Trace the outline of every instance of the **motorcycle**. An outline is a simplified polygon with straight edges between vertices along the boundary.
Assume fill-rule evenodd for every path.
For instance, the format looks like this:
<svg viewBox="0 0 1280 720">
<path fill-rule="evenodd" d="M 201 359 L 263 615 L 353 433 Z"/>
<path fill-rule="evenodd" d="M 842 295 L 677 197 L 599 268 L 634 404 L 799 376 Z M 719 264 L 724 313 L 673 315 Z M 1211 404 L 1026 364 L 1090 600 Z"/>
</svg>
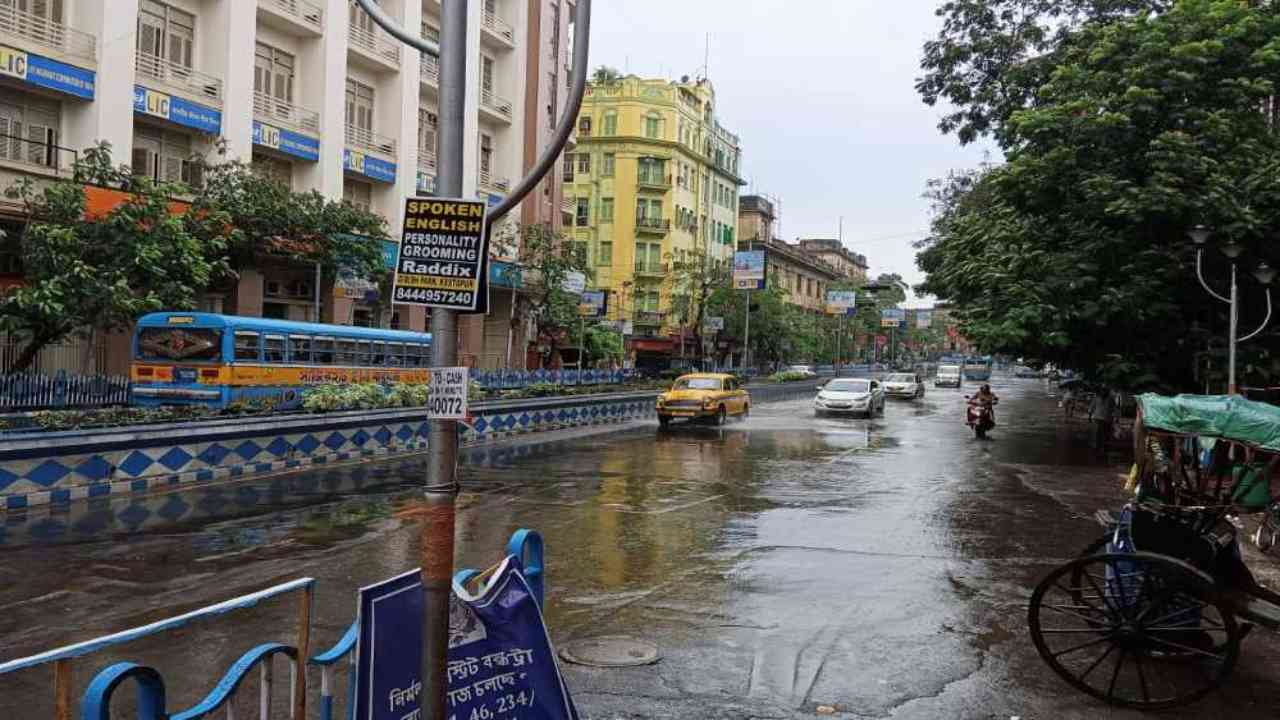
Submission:
<svg viewBox="0 0 1280 720">
<path fill-rule="evenodd" d="M 968 402 L 966 417 L 966 424 L 973 429 L 976 439 L 983 439 L 988 431 L 995 426 L 993 409 L 993 405 L 998 403 L 998 398 L 989 403 L 978 402 L 971 396 L 964 397 Z"/>
</svg>

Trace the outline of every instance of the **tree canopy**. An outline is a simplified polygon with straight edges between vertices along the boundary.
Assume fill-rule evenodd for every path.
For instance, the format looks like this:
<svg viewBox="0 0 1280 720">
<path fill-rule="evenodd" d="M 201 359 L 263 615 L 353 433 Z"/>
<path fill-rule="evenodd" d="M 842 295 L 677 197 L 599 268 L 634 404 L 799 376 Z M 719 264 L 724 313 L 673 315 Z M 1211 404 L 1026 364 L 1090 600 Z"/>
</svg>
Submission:
<svg viewBox="0 0 1280 720">
<path fill-rule="evenodd" d="M 1143 386 L 1189 386 L 1205 343 L 1203 327 L 1225 335 L 1226 311 L 1198 286 L 1186 232 L 1199 223 L 1213 226 L 1220 241 L 1235 240 L 1250 249 L 1241 269 L 1273 259 L 1272 235 L 1280 224 L 1280 145 L 1276 133 L 1276 78 L 1280 78 L 1280 13 L 1272 4 L 1253 6 L 1231 0 L 1183 0 L 1179 2 L 1015 2 L 1011 0 L 958 0 L 943 7 L 950 16 L 939 40 L 926 49 L 926 69 L 934 68 L 934 84 L 922 90 L 926 101 L 947 97 L 959 110 L 943 123 L 967 139 L 988 131 L 1004 147 L 1006 163 L 936 181 L 929 190 L 935 206 L 931 237 L 922 244 L 918 263 L 929 277 L 920 289 L 956 304 L 963 333 L 986 351 L 1005 352 L 1092 372 L 1113 382 Z M 1037 11 L 1040 24 L 1054 4 L 1077 8 L 1053 34 L 1004 53 L 972 43 L 981 25 L 964 19 L 972 15 L 1011 33 L 1021 12 Z M 1209 280 L 1224 288 L 1222 257 L 1206 255 Z M 1263 373 L 1268 344 L 1255 347 L 1253 372 Z M 1246 302 L 1242 328 L 1260 321 Z M 935 57 L 951 57 L 944 73 Z M 945 75 L 951 84 L 940 90 L 936 82 Z M 993 54 L 988 66 L 979 53 Z"/>
</svg>

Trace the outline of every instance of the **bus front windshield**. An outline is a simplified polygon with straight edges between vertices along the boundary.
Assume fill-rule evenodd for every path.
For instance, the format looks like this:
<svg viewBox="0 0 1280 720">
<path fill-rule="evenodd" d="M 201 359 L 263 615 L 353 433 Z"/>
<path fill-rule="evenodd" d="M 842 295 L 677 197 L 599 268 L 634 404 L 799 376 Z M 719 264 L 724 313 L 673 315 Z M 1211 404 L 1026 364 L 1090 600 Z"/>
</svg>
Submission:
<svg viewBox="0 0 1280 720">
<path fill-rule="evenodd" d="M 157 327 L 141 329 L 138 334 L 136 360 L 155 362 L 213 362 L 221 359 L 222 330 L 210 328 L 186 327 L 178 328 Z"/>
</svg>

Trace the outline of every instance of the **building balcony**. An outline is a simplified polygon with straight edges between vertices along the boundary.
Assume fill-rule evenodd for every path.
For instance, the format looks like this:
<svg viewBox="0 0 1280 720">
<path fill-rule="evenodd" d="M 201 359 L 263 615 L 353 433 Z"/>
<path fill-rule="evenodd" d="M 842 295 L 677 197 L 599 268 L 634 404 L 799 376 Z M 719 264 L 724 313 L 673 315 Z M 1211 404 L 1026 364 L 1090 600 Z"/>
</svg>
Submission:
<svg viewBox="0 0 1280 720">
<path fill-rule="evenodd" d="M 424 53 L 420 55 L 420 76 L 422 84 L 433 90 L 438 90 L 439 86 L 439 60 L 435 57 Z"/>
<path fill-rule="evenodd" d="M 396 160 L 397 146 L 395 139 L 375 132 L 347 124 L 345 128 L 345 143 L 347 148 L 380 156 L 392 161 Z"/>
<path fill-rule="evenodd" d="M 512 26 L 495 13 L 484 10 L 482 14 L 482 39 L 487 40 L 492 44 L 509 49 L 515 47 L 515 36 Z"/>
<path fill-rule="evenodd" d="M 320 132 L 320 116 L 318 112 L 273 97 L 265 93 L 255 92 L 253 99 L 254 118 L 267 123 L 299 131 L 319 137 Z"/>
<path fill-rule="evenodd" d="M 20 10 L 10 4 L 0 4 L 0 37 L 22 49 L 34 46 L 76 59 L 90 65 L 96 65 L 96 37 L 92 35 Z"/>
<path fill-rule="evenodd" d="M 561 211 L 565 213 L 575 214 L 577 205 L 575 198 L 567 197 L 562 197 L 561 204 Z"/>
<path fill-rule="evenodd" d="M 223 81 L 216 76 L 174 63 L 164 58 L 138 50 L 136 54 L 137 76 L 140 82 L 153 81 L 170 89 L 188 94 L 221 107 L 223 103 Z"/>
<path fill-rule="evenodd" d="M 636 232 L 641 233 L 664 235 L 670 230 L 670 220 L 662 218 L 638 217 L 636 220 Z"/>
<path fill-rule="evenodd" d="M 432 175 L 437 174 L 437 156 L 434 150 L 419 149 L 417 156 L 417 165 L 418 169 Z"/>
<path fill-rule="evenodd" d="M 480 110 L 495 120 L 506 123 L 511 123 L 513 114 L 513 105 L 510 101 L 497 95 L 491 90 L 482 88 L 480 102 Z"/>
<path fill-rule="evenodd" d="M 354 59 L 359 59 L 366 65 L 371 65 L 378 69 L 394 71 L 400 69 L 402 44 L 392 38 L 379 28 L 372 31 L 351 23 L 348 28 L 348 36 L 350 53 Z"/>
<path fill-rule="evenodd" d="M 498 176 L 487 170 L 481 169 L 479 173 L 478 180 L 479 188 L 483 191 L 492 193 L 503 194 L 507 193 L 510 189 L 511 184 L 509 179 L 504 177 Z"/>
<path fill-rule="evenodd" d="M 637 179 L 637 184 L 639 189 L 646 190 L 660 191 L 664 192 L 670 190 L 672 186 L 672 175 L 668 174 L 665 176 L 659 173 L 639 173 Z"/>
<path fill-rule="evenodd" d="M 30 139 L 14 135 L 0 134 L 0 168 L 13 168 L 27 173 L 55 177 L 68 177 L 72 175 L 78 155 L 77 151 L 49 143 Z"/>
<path fill-rule="evenodd" d="M 324 32 L 324 9 L 316 0 L 260 0 L 258 7 L 259 18 L 266 24 L 295 36 L 306 37 L 320 37 Z"/>
<path fill-rule="evenodd" d="M 636 326 L 655 327 L 661 327 L 665 319 L 665 313 L 653 311 L 635 311 L 633 318 L 633 322 Z"/>
</svg>

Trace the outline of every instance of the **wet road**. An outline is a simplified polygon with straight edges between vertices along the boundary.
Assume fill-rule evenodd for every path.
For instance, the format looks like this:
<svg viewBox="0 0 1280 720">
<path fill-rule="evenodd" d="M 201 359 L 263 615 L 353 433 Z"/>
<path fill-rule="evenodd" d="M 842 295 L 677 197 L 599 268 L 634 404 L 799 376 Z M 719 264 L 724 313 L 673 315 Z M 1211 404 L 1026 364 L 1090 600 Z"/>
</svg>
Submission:
<svg viewBox="0 0 1280 720">
<path fill-rule="evenodd" d="M 819 705 L 835 706 L 841 718 L 1132 718 L 1140 714 L 1110 710 L 1070 690 L 1041 663 L 1025 633 L 1025 603 L 1036 580 L 1098 536 L 1093 510 L 1118 505 L 1124 465 L 1105 465 L 1079 449 L 1085 428 L 1064 426 L 1043 382 L 1009 380 L 992 383 L 1003 400 L 993 441 L 976 442 L 961 424 L 961 392 L 934 389 L 919 403 L 890 402 L 883 419 L 814 419 L 807 399 L 756 406 L 748 422 L 659 434 L 655 426 L 472 451 L 465 466 L 458 527 L 460 566 L 488 566 L 515 527 L 535 527 L 545 535 L 548 551 L 548 622 L 557 641 L 615 633 L 643 636 L 660 644 L 664 659 L 653 667 L 601 670 L 567 666 L 569 684 L 588 718 L 811 718 Z M 353 618 L 355 589 L 414 566 L 416 530 L 397 516 L 412 507 L 419 458 L 289 476 L 181 496 L 186 505 L 209 504 L 208 492 L 264 498 L 246 508 L 128 534 L 116 520 L 73 531 L 50 532 L 47 518 L 8 518 L 0 550 L 0 660 L 136 625 L 301 575 L 318 578 L 316 647 L 332 644 Z M 188 628 L 161 641 L 148 639 L 76 671 L 77 688 L 109 660 L 130 659 L 164 668 L 224 668 L 238 653 L 266 639 L 287 640 L 291 605 L 273 602 L 253 612 Z M 1245 641 L 1239 668 L 1225 691 L 1168 718 L 1275 718 L 1280 700 L 1280 641 L 1259 631 Z M 28 672 L 0 678 L 0 718 L 49 717 L 48 672 Z M 185 707 L 214 681 L 194 670 L 170 682 L 171 706 Z M 1277 586 L 1273 561 L 1250 554 L 1261 580 Z M 290 498 L 286 508 L 272 507 L 272 495 Z"/>
</svg>

